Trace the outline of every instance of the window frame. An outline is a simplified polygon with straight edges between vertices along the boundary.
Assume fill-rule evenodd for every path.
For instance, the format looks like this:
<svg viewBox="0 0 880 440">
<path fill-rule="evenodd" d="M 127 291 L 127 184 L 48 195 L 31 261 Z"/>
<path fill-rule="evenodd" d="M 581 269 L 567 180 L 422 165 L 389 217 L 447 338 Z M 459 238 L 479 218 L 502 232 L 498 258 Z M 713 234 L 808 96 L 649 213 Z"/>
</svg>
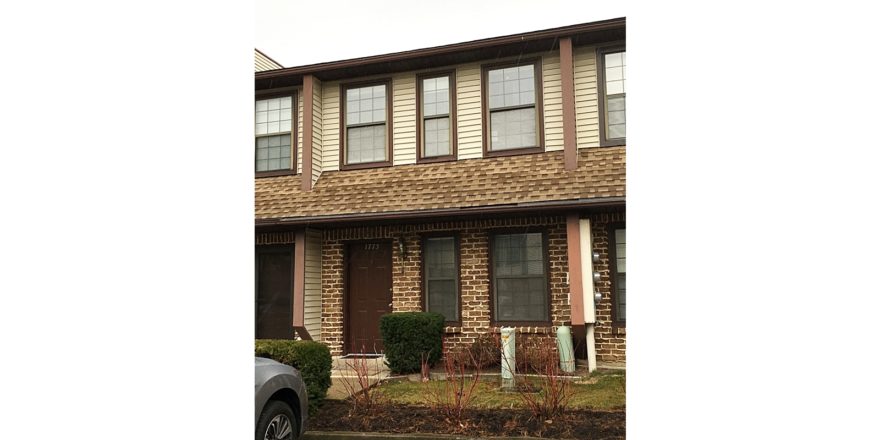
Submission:
<svg viewBox="0 0 880 440">
<path fill-rule="evenodd" d="M 626 137 L 613 139 L 607 139 L 606 134 L 606 122 L 607 118 L 605 104 L 606 99 L 605 68 L 604 55 L 619 52 L 626 52 L 626 48 L 625 44 L 621 42 L 620 44 L 600 47 L 596 49 L 597 83 L 598 92 L 599 116 L 599 143 L 600 147 L 626 145 Z M 624 101 L 626 98 L 626 93 L 624 93 Z"/>
<path fill-rule="evenodd" d="M 543 74 L 541 57 L 512 60 L 502 62 L 485 64 L 481 65 L 481 85 L 483 146 L 482 144 L 483 157 L 493 157 L 540 153 L 545 151 L 543 101 Z M 492 151 L 490 147 L 491 135 L 491 111 L 489 107 L 489 88 L 488 75 L 491 70 L 522 66 L 530 64 L 534 66 L 535 90 L 536 136 L 536 146 Z M 528 106 L 518 106 L 504 109 L 511 110 L 530 107 Z"/>
<path fill-rule="evenodd" d="M 553 325 L 551 280 L 549 254 L 549 236 L 546 228 L 516 228 L 512 229 L 508 228 L 506 229 L 493 229 L 488 232 L 488 260 L 489 298 L 490 326 L 512 326 L 547 327 Z M 495 278 L 494 259 L 495 245 L 494 243 L 496 235 L 527 234 L 528 233 L 541 233 L 542 237 L 542 241 L 544 265 L 545 288 L 547 311 L 547 320 L 539 321 L 521 321 L 513 320 L 509 321 L 496 319 L 495 310 L 496 293 L 495 288 L 496 283 Z"/>
<path fill-rule="evenodd" d="M 616 238 L 615 231 L 619 229 L 626 229 L 626 222 L 609 223 L 606 230 L 608 238 L 609 247 L 608 251 L 609 259 L 610 288 L 611 292 L 611 319 L 612 327 L 626 327 L 626 320 L 618 320 L 617 309 L 617 275 Z"/>
<path fill-rule="evenodd" d="M 427 274 L 425 260 L 427 240 L 433 238 L 453 238 L 454 246 L 455 269 L 456 279 L 456 288 L 458 311 L 457 309 L 458 320 L 452 321 L 446 320 L 444 326 L 461 326 L 463 321 L 462 316 L 462 302 L 461 298 L 462 294 L 461 268 L 460 247 L 460 234 L 457 232 L 451 232 L 446 231 L 442 232 L 422 233 L 420 240 L 420 276 L 421 306 L 423 311 L 428 312 L 427 285 Z"/>
<path fill-rule="evenodd" d="M 393 97 L 392 78 L 385 78 L 343 83 L 340 83 L 339 106 L 339 170 L 352 170 L 373 168 L 388 167 L 393 165 L 393 128 L 392 124 L 393 114 Z M 346 122 L 347 90 L 373 86 L 377 85 L 385 85 L 386 95 L 386 160 L 382 161 L 351 164 L 346 164 L 347 152 L 347 127 Z M 358 124 L 358 126 L 367 126 L 367 124 Z"/>
<path fill-rule="evenodd" d="M 289 89 L 279 89 L 264 91 L 258 91 L 255 95 L 254 106 L 257 101 L 285 97 L 291 97 L 292 101 L 291 110 L 292 110 L 291 129 L 290 133 L 291 137 L 291 167 L 288 169 L 284 169 L 265 171 L 256 171 L 257 150 L 256 139 L 260 137 L 276 136 L 278 133 L 274 134 L 258 135 L 254 134 L 255 139 L 254 150 L 254 170 L 256 178 L 278 176 L 295 175 L 299 174 L 297 170 L 298 165 L 297 158 L 299 147 L 298 142 L 299 108 L 299 88 L 293 88 Z M 254 110 L 254 127 L 256 123 L 256 110 Z"/>
<path fill-rule="evenodd" d="M 291 317 L 293 317 L 295 304 L 294 298 L 296 263 L 295 244 L 272 244 L 270 245 L 256 245 L 254 254 L 255 270 L 254 277 L 255 283 L 254 298 L 255 302 L 254 307 L 254 334 L 256 338 L 258 316 L 257 303 L 259 299 L 260 275 L 260 268 L 259 261 L 261 254 L 289 253 L 291 257 L 290 277 L 291 283 L 290 299 L 291 309 Z M 290 332 L 293 335 L 290 340 L 297 339 L 297 334 L 291 322 Z"/>
<path fill-rule="evenodd" d="M 430 163 L 452 161 L 457 160 L 457 111 L 456 98 L 457 92 L 455 79 L 456 69 L 448 70 L 436 71 L 421 73 L 416 75 L 416 135 L 417 163 Z M 425 157 L 423 154 L 424 143 L 423 136 L 423 128 L 425 119 L 423 115 L 423 80 L 430 79 L 439 78 L 442 77 L 449 77 L 449 111 L 448 116 L 450 123 L 450 146 L 451 154 L 447 155 Z"/>
</svg>

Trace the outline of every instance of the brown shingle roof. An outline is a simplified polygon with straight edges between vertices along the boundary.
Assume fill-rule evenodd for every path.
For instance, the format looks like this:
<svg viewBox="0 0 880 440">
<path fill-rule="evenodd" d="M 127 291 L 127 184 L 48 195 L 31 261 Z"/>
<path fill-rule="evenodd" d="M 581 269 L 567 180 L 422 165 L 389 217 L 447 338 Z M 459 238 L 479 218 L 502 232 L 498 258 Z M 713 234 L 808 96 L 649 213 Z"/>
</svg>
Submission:
<svg viewBox="0 0 880 440">
<path fill-rule="evenodd" d="M 453 162 L 396 166 L 387 168 L 324 172 L 310 192 L 300 190 L 300 176 L 286 176 L 255 179 L 255 212 L 257 220 L 312 217 L 497 206 L 529 203 L 619 197 L 625 197 L 625 147 L 580 149 L 577 171 L 564 172 L 563 151 L 546 153 L 467 160 Z"/>
</svg>

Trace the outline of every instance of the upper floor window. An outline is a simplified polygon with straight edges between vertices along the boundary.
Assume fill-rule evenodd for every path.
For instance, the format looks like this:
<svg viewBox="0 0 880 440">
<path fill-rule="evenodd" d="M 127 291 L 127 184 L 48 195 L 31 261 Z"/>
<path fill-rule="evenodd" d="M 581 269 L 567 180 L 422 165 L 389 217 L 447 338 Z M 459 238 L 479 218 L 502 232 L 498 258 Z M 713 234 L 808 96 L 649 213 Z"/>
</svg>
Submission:
<svg viewBox="0 0 880 440">
<path fill-rule="evenodd" d="M 625 324 L 626 318 L 626 230 L 624 226 L 611 228 L 612 242 L 611 250 L 612 252 L 612 268 L 613 314 L 613 321 L 618 324 Z"/>
<path fill-rule="evenodd" d="M 354 86 L 343 86 L 344 106 L 344 120 L 342 138 L 343 148 L 341 168 L 361 168 L 380 165 L 390 165 L 390 152 L 389 127 L 391 102 L 390 97 L 390 81 Z"/>
<path fill-rule="evenodd" d="M 454 86 L 454 72 L 446 72 L 417 76 L 418 87 L 417 94 L 418 123 L 417 127 L 419 162 L 425 162 L 454 159 L 456 146 L 454 120 L 455 109 Z"/>
<path fill-rule="evenodd" d="M 544 233 L 535 233 L 501 234 L 491 236 L 491 262 L 490 269 L 493 294 L 493 321 L 534 322 L 549 322 L 549 294 L 547 278 L 547 247 Z"/>
<path fill-rule="evenodd" d="M 616 47 L 599 49 L 599 77 L 601 94 L 600 103 L 600 146 L 625 145 L 626 131 L 626 53 L 625 48 Z"/>
<path fill-rule="evenodd" d="M 287 170 L 295 170 L 294 138 L 293 133 L 294 108 L 293 104 L 295 95 L 264 99 L 257 99 L 255 105 L 256 171 L 261 172 Z"/>
<path fill-rule="evenodd" d="M 535 149 L 542 149 L 541 134 L 541 96 L 540 63 L 536 60 L 526 63 L 508 64 L 484 67 L 484 88 L 487 92 L 486 113 L 488 117 L 484 121 L 488 127 L 488 137 L 485 152 L 487 156 L 510 150 Z"/>
</svg>

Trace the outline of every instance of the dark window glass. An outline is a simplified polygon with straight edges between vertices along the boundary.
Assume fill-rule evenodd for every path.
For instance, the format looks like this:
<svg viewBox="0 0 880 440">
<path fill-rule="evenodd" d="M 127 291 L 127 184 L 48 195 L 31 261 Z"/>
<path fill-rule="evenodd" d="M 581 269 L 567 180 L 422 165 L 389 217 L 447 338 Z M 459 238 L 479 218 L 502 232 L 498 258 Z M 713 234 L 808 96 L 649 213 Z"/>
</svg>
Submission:
<svg viewBox="0 0 880 440">
<path fill-rule="evenodd" d="M 493 239 L 493 255 L 494 317 L 496 321 L 549 321 L 548 309 L 547 286 L 545 268 L 545 251 L 542 233 L 494 235 Z"/>
<path fill-rule="evenodd" d="M 458 321 L 458 272 L 455 242 L 454 237 L 442 237 L 438 238 L 429 238 L 425 240 L 424 259 L 424 269 L 426 296 L 426 308 L 428 312 L 440 313 L 449 321 Z"/>
<path fill-rule="evenodd" d="M 615 314 L 615 320 L 625 322 L 626 318 L 626 237 L 625 228 L 614 230 L 615 260 L 614 258 L 615 270 L 614 288 Z"/>
<path fill-rule="evenodd" d="M 292 325 L 293 259 L 292 249 L 257 250 L 257 262 L 257 286 L 255 310 L 256 332 L 256 339 L 294 339 L 294 333 Z"/>
</svg>

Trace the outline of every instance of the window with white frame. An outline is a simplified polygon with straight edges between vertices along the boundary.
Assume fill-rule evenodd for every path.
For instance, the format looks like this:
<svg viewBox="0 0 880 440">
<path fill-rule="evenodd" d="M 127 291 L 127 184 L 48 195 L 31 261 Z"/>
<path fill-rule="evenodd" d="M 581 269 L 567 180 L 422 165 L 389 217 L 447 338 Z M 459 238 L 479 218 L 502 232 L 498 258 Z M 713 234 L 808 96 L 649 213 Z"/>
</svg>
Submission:
<svg viewBox="0 0 880 440">
<path fill-rule="evenodd" d="M 600 51 L 600 67 L 602 79 L 602 99 L 604 111 L 602 113 L 602 142 L 608 144 L 622 144 L 626 137 L 626 50 L 607 49 Z"/>
<path fill-rule="evenodd" d="M 345 88 L 345 165 L 351 165 L 388 161 L 387 124 L 388 116 L 386 83 L 356 87 Z"/>
<path fill-rule="evenodd" d="M 538 132 L 539 116 L 536 104 L 540 95 L 536 91 L 538 87 L 537 68 L 539 64 L 534 62 L 512 66 L 489 68 L 487 73 L 488 105 L 488 152 L 525 148 L 539 147 Z"/>
<path fill-rule="evenodd" d="M 418 96 L 420 109 L 420 137 L 419 141 L 420 147 L 419 153 L 421 158 L 430 158 L 447 157 L 453 155 L 453 132 L 452 109 L 452 75 L 448 73 L 443 75 L 419 78 L 420 92 Z"/>
<path fill-rule="evenodd" d="M 293 101 L 293 95 L 266 99 L 257 99 L 255 105 L 255 129 L 256 159 L 255 168 L 257 172 L 261 172 L 293 169 L 295 158 L 292 140 L 292 129 L 294 116 Z"/>
</svg>

